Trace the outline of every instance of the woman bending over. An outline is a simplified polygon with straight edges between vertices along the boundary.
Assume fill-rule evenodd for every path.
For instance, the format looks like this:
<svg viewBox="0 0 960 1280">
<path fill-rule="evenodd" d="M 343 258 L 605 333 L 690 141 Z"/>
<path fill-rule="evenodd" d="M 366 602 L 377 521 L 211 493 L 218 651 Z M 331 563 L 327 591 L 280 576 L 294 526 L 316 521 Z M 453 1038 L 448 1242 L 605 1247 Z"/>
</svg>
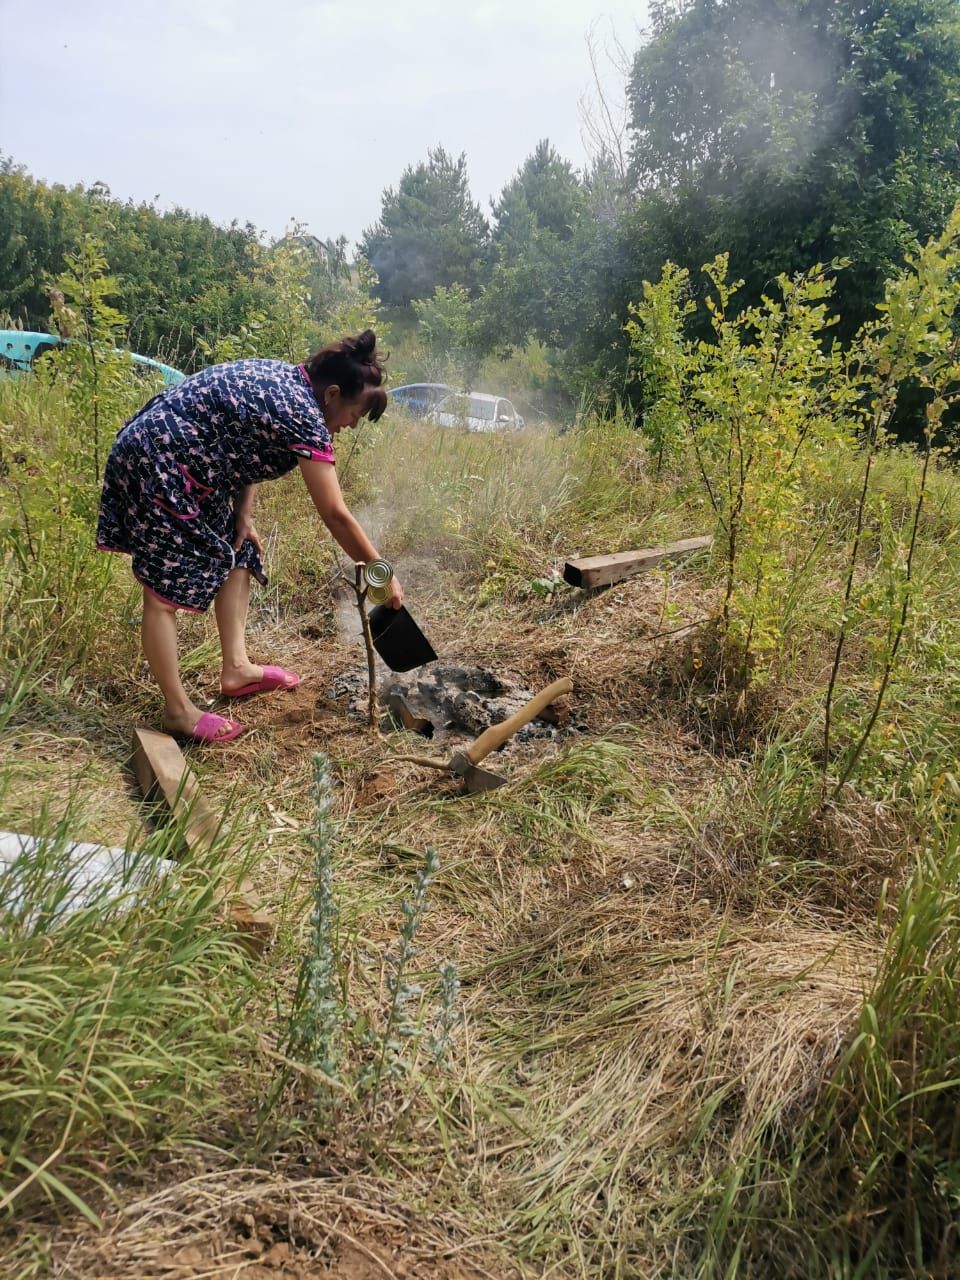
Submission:
<svg viewBox="0 0 960 1280">
<path fill-rule="evenodd" d="M 131 554 L 133 573 L 143 586 L 142 649 L 164 699 L 163 728 L 177 736 L 205 742 L 229 742 L 244 730 L 234 719 L 200 711 L 186 694 L 178 670 L 177 610 L 204 612 L 213 601 L 222 654 L 220 682 L 224 696 L 235 697 L 298 685 L 300 677 L 277 666 L 254 664 L 247 655 L 245 634 L 251 575 L 266 586 L 262 544 L 252 521 L 256 486 L 299 467 L 316 510 L 340 547 L 354 562 L 378 558 L 378 552 L 344 502 L 334 464 L 334 437 L 364 417 L 376 421 L 388 403 L 373 331 L 333 343 L 300 365 L 265 359 L 242 360 L 209 368 L 158 394 L 118 434 L 106 464 L 97 541 L 99 549 Z M 404 597 L 395 578 L 389 605 L 398 609 Z"/>
</svg>

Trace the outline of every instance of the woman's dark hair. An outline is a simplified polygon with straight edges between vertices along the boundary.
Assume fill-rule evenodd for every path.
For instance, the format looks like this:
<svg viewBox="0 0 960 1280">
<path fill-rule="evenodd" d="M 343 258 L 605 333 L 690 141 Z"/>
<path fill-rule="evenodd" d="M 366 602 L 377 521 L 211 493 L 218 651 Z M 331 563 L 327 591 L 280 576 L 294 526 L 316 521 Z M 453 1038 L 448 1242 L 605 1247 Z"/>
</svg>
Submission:
<svg viewBox="0 0 960 1280">
<path fill-rule="evenodd" d="M 315 392 L 322 398 L 323 389 L 332 385 L 337 385 L 346 399 L 354 399 L 365 391 L 369 392 L 366 416 L 375 422 L 387 408 L 387 398 L 382 386 L 384 371 L 376 345 L 376 333 L 368 329 L 354 337 L 346 337 L 330 344 L 309 358 L 304 364 Z"/>
</svg>

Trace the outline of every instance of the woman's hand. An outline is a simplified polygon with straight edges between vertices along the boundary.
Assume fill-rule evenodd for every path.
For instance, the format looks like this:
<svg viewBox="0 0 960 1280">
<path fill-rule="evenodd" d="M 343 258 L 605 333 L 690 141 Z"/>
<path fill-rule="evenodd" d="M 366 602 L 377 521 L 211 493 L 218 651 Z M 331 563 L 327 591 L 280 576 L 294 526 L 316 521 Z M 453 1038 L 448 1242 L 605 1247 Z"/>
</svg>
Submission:
<svg viewBox="0 0 960 1280">
<path fill-rule="evenodd" d="M 344 502 L 335 467 L 323 461 L 301 459 L 299 465 L 316 510 L 338 544 L 353 561 L 365 564 L 379 558 L 379 553 Z M 390 581 L 390 594 L 385 602 L 390 608 L 399 609 L 403 601 L 403 590 L 395 575 Z"/>
<path fill-rule="evenodd" d="M 365 563 L 378 558 L 378 552 L 360 525 L 345 504 L 334 466 L 322 461 L 301 459 L 299 465 L 316 510 L 337 543 L 354 562 Z"/>
<path fill-rule="evenodd" d="M 253 524 L 251 513 L 240 511 L 235 513 L 235 536 L 232 548 L 238 552 L 247 538 L 252 542 L 261 558 L 264 554 L 263 544 Z"/>
<path fill-rule="evenodd" d="M 256 491 L 256 485 L 247 485 L 234 495 L 234 509 L 235 535 L 233 543 L 233 551 L 239 551 L 245 540 L 250 540 L 256 548 L 258 554 L 262 559 L 264 552 L 263 544 L 253 524 L 253 513 Z"/>
</svg>

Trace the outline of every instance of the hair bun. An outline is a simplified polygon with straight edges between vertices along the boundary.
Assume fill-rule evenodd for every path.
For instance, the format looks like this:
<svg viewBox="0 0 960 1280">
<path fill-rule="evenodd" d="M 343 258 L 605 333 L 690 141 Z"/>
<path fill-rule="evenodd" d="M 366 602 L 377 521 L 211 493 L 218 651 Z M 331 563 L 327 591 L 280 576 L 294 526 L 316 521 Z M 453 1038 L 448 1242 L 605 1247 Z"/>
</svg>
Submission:
<svg viewBox="0 0 960 1280">
<path fill-rule="evenodd" d="M 371 363 L 375 359 L 376 345 L 376 335 L 372 329 L 367 329 L 349 341 L 353 348 L 355 358 L 364 363 Z"/>
<path fill-rule="evenodd" d="M 372 329 L 368 329 L 355 336 L 346 336 L 329 344 L 306 361 L 305 368 L 315 391 L 319 391 L 335 383 L 346 397 L 354 397 L 366 389 L 379 386 L 383 383 L 384 372 L 376 344 L 376 335 Z"/>
</svg>

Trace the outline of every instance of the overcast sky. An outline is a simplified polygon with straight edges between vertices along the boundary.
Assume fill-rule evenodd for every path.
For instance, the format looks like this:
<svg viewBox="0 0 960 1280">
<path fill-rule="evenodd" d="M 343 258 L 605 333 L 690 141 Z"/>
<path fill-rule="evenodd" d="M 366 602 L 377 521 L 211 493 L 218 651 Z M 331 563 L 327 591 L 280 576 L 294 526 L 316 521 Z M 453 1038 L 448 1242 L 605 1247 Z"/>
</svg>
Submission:
<svg viewBox="0 0 960 1280">
<path fill-rule="evenodd" d="M 593 88 L 587 36 L 609 46 L 612 31 L 632 52 L 645 21 L 644 0 L 203 0 L 41 0 L 0 0 L 0 149 L 41 179 L 66 183 L 104 181 L 116 197 L 181 205 L 222 222 L 249 220 L 268 235 L 279 235 L 294 216 L 323 238 L 343 233 L 354 241 L 378 218 L 382 191 L 437 144 L 467 156 L 472 192 L 484 209 L 543 136 L 579 168 L 586 158 L 578 103 Z M 604 72 L 611 97 L 623 96 L 621 78 L 604 59 Z"/>
</svg>

